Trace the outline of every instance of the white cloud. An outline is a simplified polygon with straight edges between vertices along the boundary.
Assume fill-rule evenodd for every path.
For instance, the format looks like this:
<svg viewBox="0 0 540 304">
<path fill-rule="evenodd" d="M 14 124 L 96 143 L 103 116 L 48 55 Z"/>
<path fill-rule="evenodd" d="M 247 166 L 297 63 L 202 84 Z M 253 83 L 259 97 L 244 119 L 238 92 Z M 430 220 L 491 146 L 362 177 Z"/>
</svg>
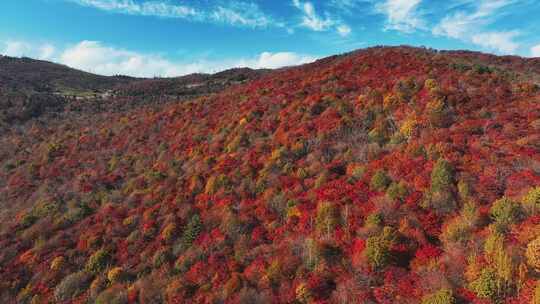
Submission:
<svg viewBox="0 0 540 304">
<path fill-rule="evenodd" d="M 520 32 L 515 30 L 511 31 L 486 31 L 482 29 L 494 21 L 492 20 L 498 17 L 498 11 L 503 8 L 516 2 L 514 0 L 482 0 L 476 3 L 475 8 L 471 11 L 459 11 L 451 15 L 446 16 L 433 28 L 432 33 L 438 36 L 443 36 L 468 42 L 478 45 L 486 49 L 494 50 L 501 53 L 512 54 L 516 52 L 520 46 L 519 43 L 515 42 L 515 38 L 520 35 Z"/>
<path fill-rule="evenodd" d="M 277 68 L 303 64 L 315 61 L 318 57 L 290 52 L 264 52 L 255 56 L 240 58 L 232 58 L 208 60 L 203 58 L 189 61 L 172 61 L 159 55 L 142 53 L 109 46 L 97 41 L 89 41 L 85 40 L 66 48 L 59 49 L 51 44 L 34 44 L 22 41 L 11 41 L 0 44 L 5 47 L 0 49 L 0 54 L 18 57 L 25 56 L 57 62 L 78 69 L 102 75 L 113 75 L 120 74 L 141 77 L 171 77 L 184 75 L 192 73 L 212 73 L 231 68 L 239 67 L 262 68 Z"/>
<path fill-rule="evenodd" d="M 51 59 L 55 53 L 56 49 L 55 48 L 52 44 L 47 44 L 49 43 L 45 44 L 44 44 L 39 47 L 39 52 L 38 59 L 42 59 L 44 60 Z"/>
<path fill-rule="evenodd" d="M 23 41 L 10 40 L 2 43 L 0 45 L 4 45 L 4 47 L 0 49 L 0 54 L 3 54 L 7 56 L 18 57 L 28 57 L 40 59 L 44 60 L 49 59 L 53 56 L 55 52 L 55 47 L 48 43 L 36 45 Z"/>
<path fill-rule="evenodd" d="M 510 54 L 515 54 L 520 45 L 514 41 L 514 38 L 520 34 L 516 31 L 511 31 L 509 32 L 489 32 L 476 34 L 472 36 L 472 42 L 487 49 L 491 49 L 497 51 L 501 53 Z"/>
<path fill-rule="evenodd" d="M 166 1 L 160 0 L 137 2 L 133 0 L 65 0 L 82 6 L 91 7 L 105 11 L 130 15 L 149 16 L 184 19 L 189 21 L 206 22 L 222 23 L 239 26 L 256 27 L 265 27 L 270 26 L 283 27 L 284 24 L 276 21 L 262 12 L 257 4 L 251 3 L 234 1 L 224 2 L 227 5 L 220 5 L 203 8 L 198 8 L 185 5 L 180 5 L 172 4 Z"/>
<path fill-rule="evenodd" d="M 387 18 L 386 22 L 385 29 L 394 30 L 407 33 L 413 32 L 416 29 L 421 29 L 425 27 L 425 21 L 421 18 L 417 9 L 422 0 L 387 0 L 376 5 L 376 10 L 380 13 L 385 14 Z"/>
<path fill-rule="evenodd" d="M 292 5 L 302 12 L 302 19 L 301 26 L 318 32 L 325 31 L 332 29 L 335 29 L 338 34 L 343 37 L 348 36 L 352 31 L 349 26 L 338 19 L 331 18 L 326 12 L 324 18 L 318 15 L 313 4 L 310 1 L 302 2 L 299 0 L 292 0 Z"/>
<path fill-rule="evenodd" d="M 249 59 L 246 63 L 246 66 L 254 68 L 278 68 L 280 67 L 298 65 L 308 63 L 315 61 L 318 58 L 311 56 L 305 55 L 301 55 L 296 53 L 290 52 L 280 52 L 276 53 L 264 52 L 260 54 L 255 64 L 252 64 L 255 62 L 249 62 Z"/>
<path fill-rule="evenodd" d="M 351 32 L 351 28 L 347 25 L 344 24 L 337 27 L 338 33 L 343 37 L 344 37 L 348 36 Z"/>
<path fill-rule="evenodd" d="M 30 56 L 33 54 L 30 54 L 32 48 L 29 44 L 21 41 L 8 41 L 3 43 L 4 45 L 4 49 L 3 47 L 2 53 L 7 56 L 18 57 L 26 56 Z"/>
<path fill-rule="evenodd" d="M 197 16 L 198 12 L 194 9 L 183 5 L 173 5 L 163 2 L 156 1 L 146 2 L 139 4 L 131 0 L 68 0 L 80 5 L 97 8 L 102 10 L 118 12 L 134 15 L 169 17 L 184 18 L 190 16 Z"/>
<path fill-rule="evenodd" d="M 482 0 L 477 5 L 476 9 L 472 12 L 459 11 L 452 15 L 445 16 L 437 26 L 433 30 L 434 35 L 440 35 L 447 36 L 452 38 L 461 39 L 471 32 L 488 23 L 489 23 L 489 18 L 499 9 L 512 3 L 514 1 L 506 0 Z"/>
<path fill-rule="evenodd" d="M 531 56 L 534 57 L 540 57 L 540 44 L 537 45 L 532 47 L 531 50 Z"/>
<path fill-rule="evenodd" d="M 169 77 L 201 72 L 214 72 L 235 67 L 268 68 L 277 68 L 285 66 L 303 64 L 313 61 L 317 58 L 310 56 L 305 56 L 290 52 L 283 52 L 275 53 L 265 52 L 254 58 L 240 59 L 228 59 L 217 61 L 200 60 L 188 63 L 180 62 L 173 62 L 156 55 L 149 55 L 115 48 L 102 45 L 100 42 L 92 41 L 83 41 L 78 44 L 65 50 L 60 58 L 60 62 L 72 67 L 105 75 L 123 74 L 127 75 L 145 77 L 158 76 Z"/>
<path fill-rule="evenodd" d="M 293 0 L 293 4 L 296 8 L 300 9 L 303 13 L 302 20 L 302 24 L 303 26 L 315 31 L 322 31 L 326 30 L 335 24 L 335 21 L 328 17 L 324 18 L 320 17 L 315 11 L 314 5 L 310 2 L 306 2 L 302 3 L 298 0 Z"/>
</svg>

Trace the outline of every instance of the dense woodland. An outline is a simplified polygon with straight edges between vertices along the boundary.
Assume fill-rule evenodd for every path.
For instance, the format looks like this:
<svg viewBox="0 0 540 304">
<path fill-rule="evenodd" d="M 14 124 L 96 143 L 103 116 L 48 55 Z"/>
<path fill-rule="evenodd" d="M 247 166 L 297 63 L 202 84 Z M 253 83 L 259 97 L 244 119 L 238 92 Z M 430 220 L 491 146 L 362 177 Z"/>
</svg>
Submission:
<svg viewBox="0 0 540 304">
<path fill-rule="evenodd" d="M 67 118 L 52 125 L 36 124 L 0 135 L 0 303 L 415 303 L 428 304 L 491 303 L 540 304 L 540 60 L 403 47 L 377 47 L 320 60 L 312 64 L 274 71 L 216 93 L 155 108 L 140 108 L 100 114 L 99 118 Z"/>
<path fill-rule="evenodd" d="M 137 108 L 158 108 L 167 103 L 174 103 L 222 91 L 230 86 L 240 84 L 258 78 L 269 71 L 264 69 L 256 70 L 245 68 L 230 69 L 216 74 L 193 74 L 172 78 L 136 78 L 124 76 L 102 76 L 76 70 L 63 65 L 29 58 L 17 58 L 0 55 L 0 134 L 11 131 L 27 124 L 44 124 L 49 126 L 60 120 L 82 121 L 89 116 L 94 119 L 98 113 L 122 112 Z"/>
</svg>

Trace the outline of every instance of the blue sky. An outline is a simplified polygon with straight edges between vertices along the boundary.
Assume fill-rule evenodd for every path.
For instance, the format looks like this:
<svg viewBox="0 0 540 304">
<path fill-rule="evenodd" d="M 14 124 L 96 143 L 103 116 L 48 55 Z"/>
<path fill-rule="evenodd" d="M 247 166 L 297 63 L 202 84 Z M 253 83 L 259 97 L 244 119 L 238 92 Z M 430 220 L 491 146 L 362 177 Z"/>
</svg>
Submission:
<svg viewBox="0 0 540 304">
<path fill-rule="evenodd" d="M 322 57 L 375 45 L 397 45 L 404 44 L 442 49 L 468 49 L 500 54 L 540 57 L 540 1 L 534 0 L 335 0 L 96 0 L 2 0 L 0 7 L 0 53 L 12 56 L 25 56 L 58 62 L 80 69 L 104 75 L 123 74 L 137 76 L 176 76 L 196 72 L 213 72 L 233 67 L 273 68 L 309 62 Z"/>
</svg>

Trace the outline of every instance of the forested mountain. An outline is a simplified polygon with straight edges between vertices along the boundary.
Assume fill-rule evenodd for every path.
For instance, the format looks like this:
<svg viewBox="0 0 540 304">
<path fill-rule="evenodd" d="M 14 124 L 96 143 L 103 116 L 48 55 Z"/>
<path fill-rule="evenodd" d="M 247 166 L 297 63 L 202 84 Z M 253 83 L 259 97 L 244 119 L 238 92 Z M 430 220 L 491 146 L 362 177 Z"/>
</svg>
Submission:
<svg viewBox="0 0 540 304">
<path fill-rule="evenodd" d="M 239 84 L 264 74 L 267 70 L 233 69 L 214 74 L 194 74 L 172 78 L 156 78 L 148 79 L 123 76 L 101 76 L 77 70 L 55 63 L 27 58 L 19 58 L 0 56 L 0 132 L 20 127 L 30 121 L 49 125 L 51 119 L 79 118 L 98 113 L 116 111 L 123 111 L 139 107 L 156 107 L 168 102 L 176 102 L 218 92 L 232 85 Z"/>
<path fill-rule="evenodd" d="M 327 58 L 308 65 L 258 73 L 253 77 L 232 80 L 234 85 L 181 102 L 168 102 L 159 107 L 135 107 L 121 111 L 105 111 L 92 121 L 69 116 L 53 125 L 35 124 L 0 137 L 0 302 L 5 303 L 451 303 L 535 303 L 540 301 L 540 110 L 539 60 L 407 47 L 376 47 Z M 135 102 L 145 95 L 172 97 L 180 93 L 164 89 L 160 80 L 119 81 L 117 96 L 127 96 Z"/>
</svg>

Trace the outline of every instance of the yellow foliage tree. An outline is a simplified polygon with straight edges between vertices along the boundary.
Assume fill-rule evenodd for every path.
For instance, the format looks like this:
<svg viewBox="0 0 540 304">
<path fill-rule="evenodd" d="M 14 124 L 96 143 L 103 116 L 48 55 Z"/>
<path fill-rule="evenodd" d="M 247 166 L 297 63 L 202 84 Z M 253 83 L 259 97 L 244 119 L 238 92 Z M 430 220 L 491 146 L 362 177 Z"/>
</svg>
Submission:
<svg viewBox="0 0 540 304">
<path fill-rule="evenodd" d="M 526 250 L 526 256 L 528 264 L 537 271 L 540 272 L 540 236 L 534 240 L 529 243 Z"/>
</svg>

